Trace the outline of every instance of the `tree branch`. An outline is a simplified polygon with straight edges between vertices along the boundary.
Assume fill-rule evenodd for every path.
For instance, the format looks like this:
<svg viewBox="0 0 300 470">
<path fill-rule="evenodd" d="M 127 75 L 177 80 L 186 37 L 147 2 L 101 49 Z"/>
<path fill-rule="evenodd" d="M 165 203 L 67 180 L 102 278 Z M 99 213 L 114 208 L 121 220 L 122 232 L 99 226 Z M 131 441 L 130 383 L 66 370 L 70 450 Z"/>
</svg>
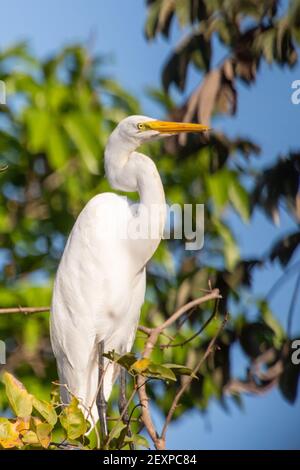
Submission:
<svg viewBox="0 0 300 470">
<path fill-rule="evenodd" d="M 214 349 L 214 346 L 218 337 L 224 328 L 228 320 L 228 314 L 226 314 L 224 318 L 222 323 L 217 332 L 211 340 L 203 356 L 202 357 L 193 369 L 193 373 L 189 376 L 186 379 L 177 392 L 175 396 L 172 404 L 168 413 L 161 435 L 161 439 L 165 442 L 167 429 L 171 421 L 177 407 L 180 399 L 193 380 L 193 376 L 197 374 L 201 367 L 204 362 Z"/>
<path fill-rule="evenodd" d="M 194 300 L 181 307 L 166 320 L 166 321 L 156 328 L 152 328 L 144 347 L 142 358 L 149 358 L 153 349 L 155 346 L 159 336 L 163 331 L 166 328 L 173 324 L 183 315 L 189 310 L 194 307 L 214 299 L 220 299 L 221 297 L 218 289 L 214 289 L 208 294 L 200 298 Z M 156 449 L 160 450 L 165 449 L 165 440 L 166 428 L 163 432 L 162 438 L 158 435 L 151 415 L 149 404 L 149 400 L 144 379 L 142 375 L 138 375 L 137 379 L 139 399 L 142 406 L 142 420 L 154 444 Z M 220 329 L 214 338 L 214 342 L 209 344 L 208 348 L 209 352 L 205 354 L 201 361 L 201 364 L 196 366 L 202 367 L 201 365 L 211 351 L 211 349 L 219 333 Z M 178 401 L 186 389 L 192 379 L 192 376 L 178 397 Z M 174 400 L 177 400 L 177 393 Z M 172 417 L 174 412 L 173 410 L 170 420 Z M 174 407 L 176 408 L 177 401 Z"/>
<path fill-rule="evenodd" d="M 185 340 L 179 343 L 172 343 L 170 340 L 169 343 L 160 345 L 160 348 L 163 349 L 173 347 L 182 347 L 189 343 L 203 332 L 216 315 L 218 307 L 219 298 L 217 298 L 213 312 L 197 332 Z"/>
<path fill-rule="evenodd" d="M 10 314 L 21 313 L 26 315 L 27 314 L 41 313 L 50 311 L 50 307 L 26 307 L 18 306 L 20 307 L 6 308 L 0 308 L 0 314 Z"/>
</svg>

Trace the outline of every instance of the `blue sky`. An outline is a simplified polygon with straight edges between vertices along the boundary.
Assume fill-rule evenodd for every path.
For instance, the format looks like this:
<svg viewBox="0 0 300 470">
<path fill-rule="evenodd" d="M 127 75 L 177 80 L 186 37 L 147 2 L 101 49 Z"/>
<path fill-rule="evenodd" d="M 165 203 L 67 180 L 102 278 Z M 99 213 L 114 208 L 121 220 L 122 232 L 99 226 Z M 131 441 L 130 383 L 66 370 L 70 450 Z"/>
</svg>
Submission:
<svg viewBox="0 0 300 470">
<path fill-rule="evenodd" d="M 146 97 L 145 90 L 147 86 L 159 86 L 161 67 L 171 47 L 163 38 L 149 44 L 144 40 L 143 31 L 145 9 L 143 0 L 54 0 L 42 2 L 38 0 L 11 0 L 3 5 L 1 13 L 0 48 L 22 39 L 28 39 L 34 51 L 40 55 L 51 53 L 66 43 L 83 42 L 91 44 L 94 51 L 108 57 L 107 70 L 130 91 L 142 100 L 145 114 L 161 117 L 159 109 Z M 294 407 L 283 400 L 278 391 L 274 391 L 260 398 L 246 397 L 244 401 L 244 412 L 239 411 L 233 404 L 229 405 L 230 413 L 226 414 L 217 403 L 213 403 L 205 417 L 195 412 L 189 414 L 182 421 L 171 426 L 168 440 L 170 448 L 199 448 L 204 449 L 233 448 L 300 448 L 299 426 L 300 412 L 299 400 Z M 291 104 L 291 85 L 293 80 L 300 79 L 300 65 L 291 70 L 272 69 L 264 64 L 259 73 L 257 82 L 251 89 L 239 84 L 239 106 L 236 118 L 220 118 L 214 125 L 231 136 L 240 135 L 253 138 L 262 148 L 262 155 L 256 162 L 257 167 L 270 164 L 275 156 L 299 148 L 300 105 Z M 235 233 L 239 241 L 243 255 L 250 256 L 263 254 L 269 249 L 271 240 L 296 227 L 286 215 L 282 214 L 281 225 L 277 229 L 257 211 L 250 226 L 241 224 L 237 217 L 231 216 Z M 280 266 L 272 266 L 257 272 L 255 276 L 255 294 L 264 294 L 280 275 Z M 293 279 L 275 298 L 272 305 L 279 319 L 284 323 L 292 290 Z M 188 79 L 189 91 L 197 82 L 197 75 L 193 70 Z M 300 333 L 299 315 L 294 320 L 293 333 Z M 175 28 L 172 34 L 172 44 L 179 38 L 179 31 Z"/>
</svg>

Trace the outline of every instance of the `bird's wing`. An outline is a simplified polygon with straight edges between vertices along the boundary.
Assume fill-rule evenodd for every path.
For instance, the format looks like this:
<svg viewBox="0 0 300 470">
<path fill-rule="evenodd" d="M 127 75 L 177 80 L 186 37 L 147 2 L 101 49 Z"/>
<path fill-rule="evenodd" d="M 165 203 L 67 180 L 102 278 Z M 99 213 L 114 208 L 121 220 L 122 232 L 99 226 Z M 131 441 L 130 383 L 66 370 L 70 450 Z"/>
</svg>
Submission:
<svg viewBox="0 0 300 470">
<path fill-rule="evenodd" d="M 51 339 L 54 352 L 57 360 L 60 379 L 69 386 L 74 394 L 88 403 L 97 384 L 98 368 L 96 347 L 98 342 L 102 340 L 125 351 L 128 346 L 130 332 L 134 332 L 144 297 L 144 272 L 138 272 L 125 239 L 120 236 L 119 225 L 124 219 L 125 227 L 132 215 L 130 207 L 125 198 L 109 193 L 104 193 L 92 199 L 81 212 L 71 232 L 58 269 L 53 292 L 51 315 Z M 111 387 L 114 374 L 107 382 L 107 390 Z M 138 280 L 143 277 L 142 282 Z"/>
</svg>

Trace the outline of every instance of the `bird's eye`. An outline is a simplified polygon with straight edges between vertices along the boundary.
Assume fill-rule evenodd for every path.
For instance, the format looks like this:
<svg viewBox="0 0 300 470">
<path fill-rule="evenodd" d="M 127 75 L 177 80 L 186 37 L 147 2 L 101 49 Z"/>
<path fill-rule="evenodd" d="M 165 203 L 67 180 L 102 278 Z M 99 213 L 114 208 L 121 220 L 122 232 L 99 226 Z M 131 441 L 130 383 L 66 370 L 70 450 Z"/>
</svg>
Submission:
<svg viewBox="0 0 300 470">
<path fill-rule="evenodd" d="M 138 130 L 142 131 L 143 129 L 144 131 L 144 127 L 143 123 L 138 123 L 137 126 Z"/>
</svg>

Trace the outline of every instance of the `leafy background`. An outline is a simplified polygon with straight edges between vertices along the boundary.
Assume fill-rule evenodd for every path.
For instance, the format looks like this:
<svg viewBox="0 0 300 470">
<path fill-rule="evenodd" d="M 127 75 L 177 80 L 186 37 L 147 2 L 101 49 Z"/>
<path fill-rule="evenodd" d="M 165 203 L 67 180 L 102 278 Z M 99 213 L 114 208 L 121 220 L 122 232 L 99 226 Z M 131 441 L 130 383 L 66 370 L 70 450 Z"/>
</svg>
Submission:
<svg viewBox="0 0 300 470">
<path fill-rule="evenodd" d="M 67 235 L 80 208 L 91 196 L 108 188 L 103 176 L 101 157 L 108 133 L 122 116 L 142 111 L 161 117 L 168 115 L 178 119 L 189 113 L 207 120 L 212 112 L 225 112 L 225 116 L 214 115 L 211 143 L 188 140 L 184 146 L 173 138 L 164 147 L 153 145 L 148 151 L 157 160 L 169 202 L 206 202 L 206 247 L 195 257 L 186 254 L 176 241 L 162 245 L 149 269 L 150 274 L 148 295 L 143 314 L 143 323 L 158 322 L 178 305 L 200 294 L 209 279 L 221 289 L 226 300 L 220 305 L 220 314 L 228 309 L 232 316 L 231 324 L 222 337 L 221 348 L 184 401 L 179 413 L 184 417 L 177 425 L 182 431 L 176 439 L 171 433 L 171 447 L 192 446 L 183 436 L 187 426 L 195 430 L 194 447 L 226 447 L 225 426 L 232 425 L 240 439 L 227 441 L 230 447 L 256 447 L 261 445 L 261 435 L 250 437 L 251 426 L 261 426 L 267 419 L 259 415 L 264 406 L 282 423 L 282 412 L 288 416 L 279 430 L 270 432 L 267 446 L 276 446 L 276 440 L 285 435 L 284 445 L 294 447 L 300 443 L 289 427 L 299 412 L 296 403 L 291 411 L 274 392 L 253 402 L 236 391 L 229 400 L 223 393 L 236 379 L 247 381 L 247 369 L 257 355 L 270 347 L 274 353 L 268 365 L 280 358 L 292 338 L 299 336 L 295 306 L 292 327 L 287 330 L 287 319 L 299 270 L 296 248 L 299 242 L 299 172 L 298 133 L 299 109 L 290 103 L 291 82 L 300 77 L 296 51 L 299 38 L 299 1 L 292 2 L 294 11 L 286 13 L 286 3 L 272 2 L 243 2 L 151 1 L 148 12 L 142 2 L 112 3 L 110 7 L 91 2 L 90 8 L 71 13 L 71 3 L 65 0 L 63 6 L 54 2 L 48 15 L 32 0 L 30 7 L 30 27 L 18 24 L 14 12 L 19 2 L 13 2 L 7 13 L 15 22 L 13 28 L 3 30 L 3 47 L 25 37 L 32 39 L 32 49 L 23 44 L 1 50 L 0 77 L 7 82 L 10 109 L 2 109 L 0 142 L 1 162 L 10 166 L 1 176 L 1 287 L 0 296 L 1 306 L 49 304 L 52 277 Z M 48 397 L 50 381 L 57 377 L 48 340 L 47 315 L 41 314 L 27 319 L 20 315 L 1 317 L 1 337 L 6 338 L 9 352 L 8 368 L 18 375 L 30 390 L 41 398 Z M 213 329 L 188 347 L 164 352 L 164 362 L 190 362 L 205 346 Z M 286 363 L 285 372 L 280 378 L 279 389 L 284 400 L 294 403 L 299 372 Z M 197 330 L 209 312 L 201 311 L 194 314 L 180 333 L 183 340 Z M 161 412 L 168 409 L 170 394 L 161 386 L 153 388 L 152 396 Z M 203 416 L 212 415 L 213 433 L 205 433 L 197 409 Z M 191 100 L 206 73 L 207 92 Z M 266 293 L 285 269 L 288 273 L 265 301 Z M 235 416 L 227 421 L 217 412 L 216 403 Z M 72 29 L 66 31 L 61 8 L 72 18 Z M 106 53 L 113 51 L 117 54 L 116 65 L 112 65 Z M 246 416 L 234 410 L 244 402 Z M 79 43 L 85 46 L 60 47 L 62 43 Z M 249 422 L 249 409 L 255 410 L 255 419 Z M 143 39 L 143 24 L 148 40 L 155 38 L 154 44 Z M 162 361 L 162 352 L 156 352 L 155 361 Z M 160 74 L 167 94 L 160 89 Z M 174 53 L 175 44 L 183 37 L 183 41 Z M 242 427 L 246 430 L 247 438 L 241 438 Z M 160 38 L 169 32 L 168 42 Z M 245 21 L 236 13 L 244 11 Z M 266 384 L 260 381 L 256 384 L 262 389 Z M 2 392 L 2 408 L 7 406 Z M 280 162 L 280 153 L 288 158 Z M 114 16 L 117 5 L 120 13 Z"/>
</svg>

